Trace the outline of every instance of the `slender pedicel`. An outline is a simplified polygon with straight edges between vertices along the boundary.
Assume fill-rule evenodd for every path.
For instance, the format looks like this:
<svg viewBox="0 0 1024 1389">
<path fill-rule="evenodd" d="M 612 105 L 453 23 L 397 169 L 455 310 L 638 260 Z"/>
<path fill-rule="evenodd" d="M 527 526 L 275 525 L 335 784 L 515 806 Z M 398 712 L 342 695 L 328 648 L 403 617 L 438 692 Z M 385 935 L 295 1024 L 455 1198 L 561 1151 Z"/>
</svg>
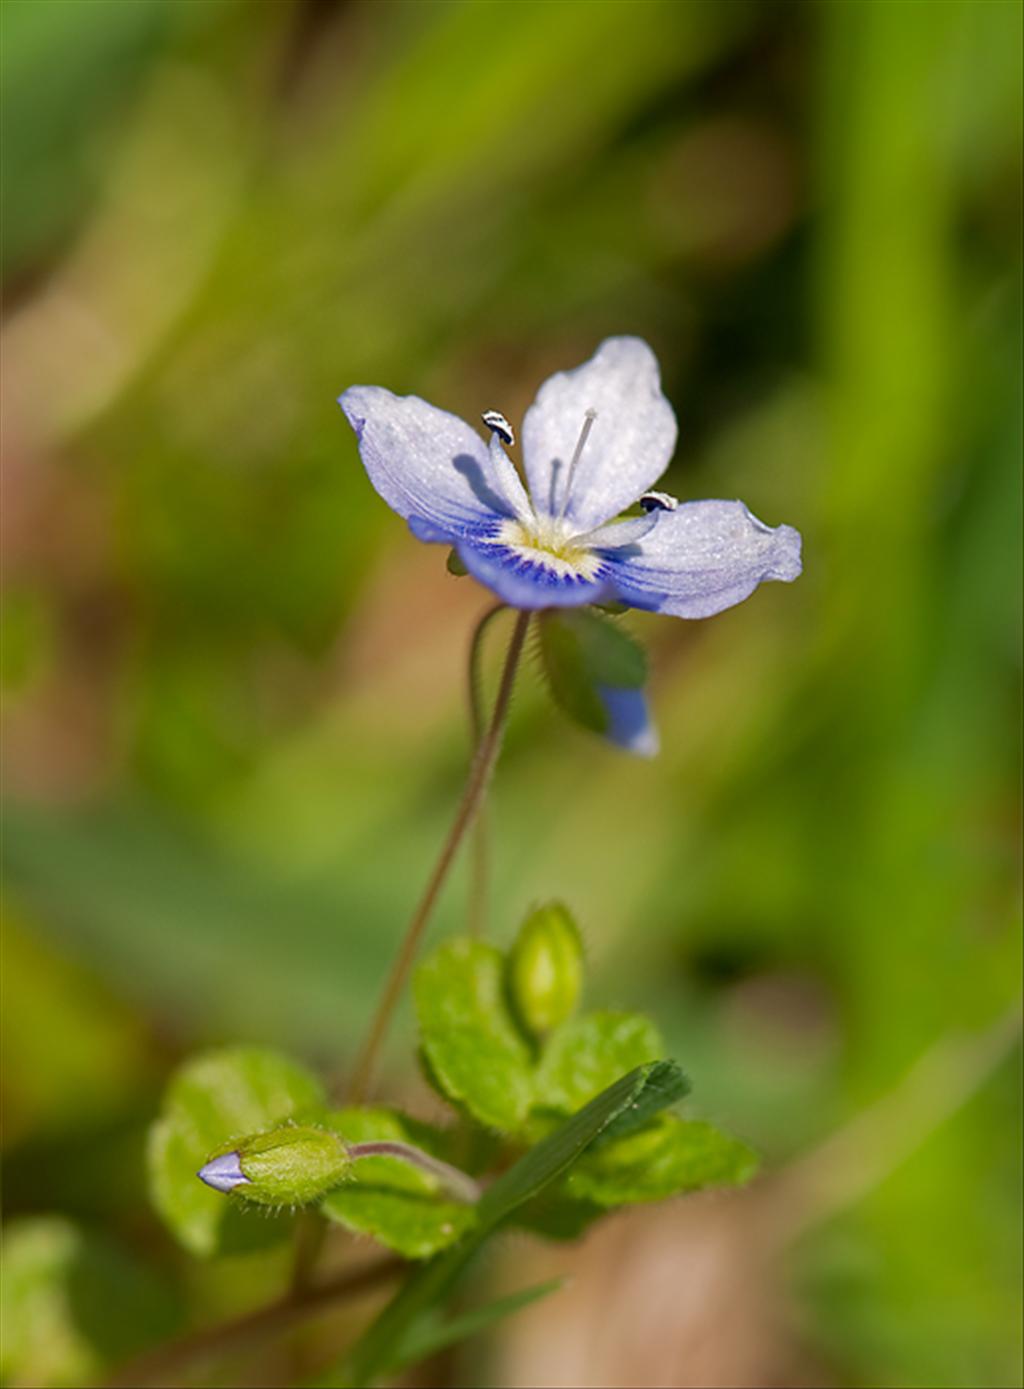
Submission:
<svg viewBox="0 0 1024 1389">
<path fill-rule="evenodd" d="M 470 881 L 467 918 L 469 933 L 478 936 L 483 933 L 486 915 L 489 865 L 488 846 L 487 805 L 483 799 L 473 826 L 471 846 Z M 480 670 L 484 636 L 493 619 L 507 608 L 502 602 L 486 610 L 475 628 L 470 643 L 467 667 L 467 690 L 471 745 L 471 754 L 475 755 L 485 729 L 481 675 Z"/>
<path fill-rule="evenodd" d="M 565 517 L 571 495 L 573 480 L 578 463 L 597 415 L 597 410 L 590 408 L 585 412 L 584 422 L 569 466 L 562 506 L 559 515 Z"/>
<path fill-rule="evenodd" d="M 437 862 L 409 925 L 387 980 L 365 1041 L 354 1066 L 349 1091 L 349 1103 L 362 1103 L 371 1084 L 378 1054 L 421 939 L 458 850 L 480 807 L 499 752 L 513 687 L 531 615 L 530 610 L 518 613 L 490 723 L 476 750 L 463 796 Z"/>
<path fill-rule="evenodd" d="M 347 1145 L 347 1153 L 350 1159 L 377 1157 L 392 1157 L 407 1162 L 439 1180 L 456 1199 L 474 1205 L 480 1198 L 481 1188 L 473 1179 L 459 1169 L 427 1154 L 417 1148 L 399 1141 L 377 1140 Z"/>
</svg>

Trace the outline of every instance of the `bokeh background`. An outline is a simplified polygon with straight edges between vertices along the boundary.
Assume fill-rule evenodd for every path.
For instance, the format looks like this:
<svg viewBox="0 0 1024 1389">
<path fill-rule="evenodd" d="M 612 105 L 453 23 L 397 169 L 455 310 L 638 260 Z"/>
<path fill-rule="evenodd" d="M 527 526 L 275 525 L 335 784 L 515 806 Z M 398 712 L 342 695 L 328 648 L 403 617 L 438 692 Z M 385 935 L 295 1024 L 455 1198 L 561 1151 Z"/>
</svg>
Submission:
<svg viewBox="0 0 1024 1389">
<path fill-rule="evenodd" d="M 770 1175 L 753 1193 L 616 1217 L 576 1249 L 508 1242 L 488 1276 L 514 1287 L 539 1271 L 574 1271 L 573 1287 L 443 1368 L 453 1384 L 1006 1386 L 1020 1383 L 1019 878 L 1021 303 L 1021 6 L 1014 0 L 593 0 L 174 0 L 4 0 L 3 40 L 5 944 L 2 1073 L 8 1218 L 55 1212 L 115 1240 L 175 1283 L 198 1319 L 262 1299 L 278 1274 L 263 1261 L 189 1271 L 147 1207 L 141 1143 L 167 1073 L 192 1047 L 238 1037 L 288 1045 L 330 1071 L 345 1065 L 443 831 L 467 764 L 462 670 L 468 634 L 488 595 L 445 572 L 443 549 L 418 545 L 370 489 L 334 398 L 357 380 L 419 394 L 470 419 L 495 406 L 517 421 L 544 376 L 584 359 L 608 333 L 641 333 L 657 350 L 682 433 L 666 485 L 682 497 L 741 496 L 761 518 L 803 530 L 806 574 L 706 623 L 631 617 L 652 655 L 661 758 L 635 763 L 562 722 L 531 670 L 522 682 L 493 800 L 493 934 L 504 941 L 533 901 L 563 896 L 580 916 L 592 964 L 591 1001 L 653 1010 L 695 1086 L 694 1106 L 760 1146 Z M 389 1086 L 430 1109 L 409 1059 L 407 1018 L 390 1053 Z M 72 1366 L 8 1366 L 9 1383 L 73 1382 Z M 461 926 L 465 873 L 447 891 L 434 936 Z"/>
</svg>

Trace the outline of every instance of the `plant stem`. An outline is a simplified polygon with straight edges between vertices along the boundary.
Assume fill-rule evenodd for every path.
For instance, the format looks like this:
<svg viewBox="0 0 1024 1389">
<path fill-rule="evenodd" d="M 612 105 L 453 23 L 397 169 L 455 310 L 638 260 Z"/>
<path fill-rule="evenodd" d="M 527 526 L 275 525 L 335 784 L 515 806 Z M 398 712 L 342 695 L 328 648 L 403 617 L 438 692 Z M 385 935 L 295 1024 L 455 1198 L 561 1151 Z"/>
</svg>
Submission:
<svg viewBox="0 0 1024 1389">
<path fill-rule="evenodd" d="M 489 868 L 488 833 L 485 798 L 481 803 L 473 828 L 471 843 L 470 884 L 467 915 L 469 933 L 477 937 L 483 933 L 486 914 Z M 484 613 L 474 630 L 470 643 L 467 671 L 467 694 L 472 751 L 475 755 L 484 731 L 484 719 L 482 697 L 481 665 L 484 636 L 493 618 L 505 610 L 505 605 L 500 603 L 493 606 Z"/>
<path fill-rule="evenodd" d="M 468 1204 L 475 1204 L 482 1194 L 480 1186 L 464 1172 L 404 1142 L 391 1140 L 371 1140 L 346 1146 L 348 1155 L 352 1159 L 375 1157 L 393 1157 L 413 1165 L 441 1182 L 456 1199 Z"/>
<path fill-rule="evenodd" d="M 307 1286 L 300 1296 L 287 1295 L 240 1317 L 181 1338 L 146 1353 L 119 1369 L 106 1383 L 109 1389 L 137 1389 L 141 1386 L 182 1383 L 179 1371 L 248 1347 L 307 1318 L 325 1305 L 370 1291 L 406 1270 L 409 1265 L 399 1258 L 387 1256 L 319 1283 Z"/>
<path fill-rule="evenodd" d="M 490 722 L 476 749 L 463 795 L 451 827 L 420 901 L 414 913 L 386 983 L 366 1040 L 355 1065 L 349 1092 L 349 1103 L 363 1103 L 370 1088 L 379 1051 L 424 932 L 458 850 L 482 801 L 499 752 L 513 687 L 531 614 L 520 611 L 516 620 Z"/>
</svg>

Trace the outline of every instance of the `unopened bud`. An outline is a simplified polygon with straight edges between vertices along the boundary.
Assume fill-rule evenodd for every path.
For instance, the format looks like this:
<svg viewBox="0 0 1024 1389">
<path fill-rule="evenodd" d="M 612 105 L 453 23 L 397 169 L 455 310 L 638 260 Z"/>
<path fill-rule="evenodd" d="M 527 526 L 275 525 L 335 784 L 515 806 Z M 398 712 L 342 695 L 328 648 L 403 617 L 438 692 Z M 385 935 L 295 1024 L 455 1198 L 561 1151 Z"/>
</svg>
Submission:
<svg viewBox="0 0 1024 1389">
<path fill-rule="evenodd" d="M 528 1031 L 539 1038 L 566 1020 L 574 1011 L 581 991 L 583 951 L 579 931 L 567 909 L 559 903 L 551 903 L 536 910 L 525 921 L 512 948 L 508 964 L 509 995 L 518 1017 Z"/>
<path fill-rule="evenodd" d="M 290 1124 L 246 1138 L 229 1151 L 213 1156 L 196 1175 L 208 1185 L 222 1192 L 235 1192 L 247 1201 L 273 1206 L 305 1204 L 316 1200 L 345 1179 L 350 1161 L 345 1146 L 338 1135 L 312 1125 Z"/>
</svg>

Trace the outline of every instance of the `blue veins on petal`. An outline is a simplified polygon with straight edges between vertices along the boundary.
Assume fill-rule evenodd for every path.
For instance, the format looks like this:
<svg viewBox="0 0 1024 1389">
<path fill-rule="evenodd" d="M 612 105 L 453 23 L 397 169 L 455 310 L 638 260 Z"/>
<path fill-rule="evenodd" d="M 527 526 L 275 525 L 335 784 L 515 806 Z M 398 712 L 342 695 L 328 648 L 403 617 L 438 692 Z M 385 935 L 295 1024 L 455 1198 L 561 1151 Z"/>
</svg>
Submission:
<svg viewBox="0 0 1024 1389">
<path fill-rule="evenodd" d="M 574 370 L 555 374 L 541 388 L 522 425 L 522 447 L 526 487 L 504 448 L 513 430 L 498 412 L 486 412 L 491 434 L 487 443 L 465 421 L 414 396 L 398 397 L 382 387 L 353 386 L 338 399 L 357 436 L 361 457 L 373 486 L 422 541 L 454 545 L 466 569 L 511 606 L 530 610 L 611 601 L 688 618 L 707 617 L 745 599 L 764 580 L 792 581 L 800 572 L 800 536 L 791 526 L 767 527 L 738 501 L 703 501 L 649 509 L 644 516 L 616 520 L 627 507 L 646 498 L 670 461 L 676 438 L 676 417 L 661 391 L 658 364 L 651 349 L 637 337 L 614 337 L 602 343 L 591 359 Z"/>
</svg>

